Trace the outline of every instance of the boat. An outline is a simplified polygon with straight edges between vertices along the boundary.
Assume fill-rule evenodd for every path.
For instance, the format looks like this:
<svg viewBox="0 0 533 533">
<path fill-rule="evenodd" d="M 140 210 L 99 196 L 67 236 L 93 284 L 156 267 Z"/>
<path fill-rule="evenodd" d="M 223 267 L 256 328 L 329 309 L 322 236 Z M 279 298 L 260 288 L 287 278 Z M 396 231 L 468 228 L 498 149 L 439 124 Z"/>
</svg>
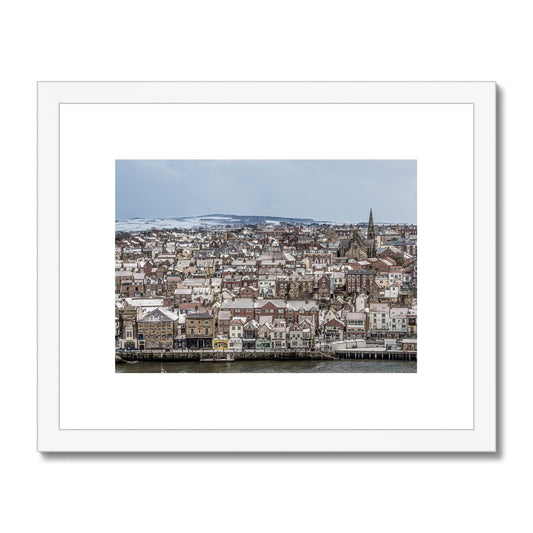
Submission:
<svg viewBox="0 0 533 533">
<path fill-rule="evenodd" d="M 135 364 L 139 362 L 135 360 L 133 361 L 129 361 L 124 359 L 118 355 L 115 355 L 115 363 L 118 364 Z"/>
<path fill-rule="evenodd" d="M 234 360 L 234 355 L 232 354 L 224 354 L 224 356 L 220 357 L 207 356 L 205 357 L 201 355 L 199 359 L 199 362 L 233 362 Z"/>
</svg>

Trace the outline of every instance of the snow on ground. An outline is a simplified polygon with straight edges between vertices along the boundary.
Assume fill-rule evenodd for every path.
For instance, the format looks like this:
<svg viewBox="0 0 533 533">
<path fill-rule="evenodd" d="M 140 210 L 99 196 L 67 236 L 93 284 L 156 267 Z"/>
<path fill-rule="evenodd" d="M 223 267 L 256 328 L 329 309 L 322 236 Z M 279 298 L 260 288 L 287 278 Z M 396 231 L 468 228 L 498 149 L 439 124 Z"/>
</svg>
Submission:
<svg viewBox="0 0 533 533">
<path fill-rule="evenodd" d="M 146 231 L 153 228 L 158 229 L 170 229 L 174 228 L 183 229 L 189 229 L 199 227 L 232 226 L 248 224 L 267 224 L 278 225 L 282 223 L 313 223 L 313 219 L 284 218 L 280 217 L 275 219 L 266 216 L 228 215 L 215 214 L 190 217 L 154 218 L 134 218 L 115 221 L 115 232 L 127 232 Z"/>
</svg>

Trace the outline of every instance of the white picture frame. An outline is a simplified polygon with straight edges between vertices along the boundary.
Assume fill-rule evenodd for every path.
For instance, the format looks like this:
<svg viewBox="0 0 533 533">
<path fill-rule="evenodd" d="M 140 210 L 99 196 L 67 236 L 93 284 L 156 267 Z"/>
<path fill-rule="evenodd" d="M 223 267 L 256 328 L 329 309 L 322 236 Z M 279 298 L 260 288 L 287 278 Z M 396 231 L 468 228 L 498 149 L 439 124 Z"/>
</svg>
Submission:
<svg viewBox="0 0 533 533">
<path fill-rule="evenodd" d="M 38 95 L 38 452 L 493 452 L 497 450 L 496 389 L 496 85 L 492 82 L 39 82 Z M 202 425 L 202 412 L 195 413 L 195 402 L 179 402 L 180 420 L 172 399 L 179 383 L 161 385 L 170 375 L 138 375 L 126 385 L 126 375 L 115 375 L 113 351 L 99 350 L 97 340 L 109 334 L 101 327 L 111 315 L 105 302 L 110 290 L 105 280 L 83 293 L 75 309 L 64 308 L 73 289 L 70 269 L 61 267 L 73 258 L 80 264 L 79 276 L 86 280 L 97 263 L 105 263 L 114 228 L 108 209 L 112 204 L 112 158 L 180 158 L 169 139 L 175 133 L 172 120 L 184 114 L 182 123 L 207 125 L 202 133 L 191 130 L 184 158 L 243 158 L 264 157 L 283 158 L 360 158 L 414 158 L 418 141 L 428 144 L 421 171 L 445 167 L 450 178 L 425 176 L 419 192 L 420 231 L 447 225 L 448 242 L 434 242 L 428 230 L 418 247 L 422 256 L 426 244 L 425 272 L 441 272 L 435 281 L 427 274 L 425 305 L 420 306 L 419 328 L 443 333 L 419 339 L 419 371 L 404 382 L 378 375 L 347 374 L 325 385 L 324 402 L 340 388 L 349 404 L 351 390 L 367 384 L 391 407 L 372 414 L 373 397 L 343 407 L 334 424 L 323 427 L 329 413 L 307 412 L 310 390 L 320 389 L 324 375 L 296 378 L 289 384 L 299 405 L 291 406 L 287 420 L 278 406 L 272 413 L 258 410 L 256 423 L 252 404 L 235 415 L 233 425 L 221 417 L 220 426 Z M 278 114 L 280 123 L 295 107 L 304 120 L 309 110 L 315 134 L 301 143 L 287 141 L 275 148 L 275 132 L 265 133 L 258 118 L 251 122 L 245 136 L 232 130 L 231 112 L 240 106 L 263 117 L 265 107 Z M 209 116 L 216 111 L 234 142 L 210 137 Z M 158 388 L 167 389 L 166 402 L 150 408 L 137 400 L 139 393 L 148 399 Z M 329 110 L 334 108 L 337 127 L 326 133 L 331 148 L 319 153 L 326 138 L 319 121 L 330 124 Z M 75 336 L 62 328 L 64 318 L 78 312 L 80 329 Z M 83 370 L 80 364 L 89 357 L 106 370 L 98 374 Z M 91 247 L 96 217 L 106 237 Z M 94 173 L 94 182 L 82 167 L 89 166 L 100 158 L 102 172 Z M 96 216 L 90 220 L 86 218 L 81 198 L 86 198 Z M 401 410 L 395 411 L 409 389 L 418 391 Z M 401 428 L 393 423 L 407 412 L 412 418 Z M 439 248 L 449 250 L 440 259 L 449 263 L 445 271 L 437 260 Z M 84 238 L 81 244 L 68 232 L 74 227 Z M 143 143 L 153 143 L 149 155 L 138 148 Z M 240 375 L 238 383 L 246 391 L 248 375 Z M 220 392 L 213 392 L 212 401 L 220 408 Z M 118 405 L 129 424 L 115 423 L 121 412 Z M 104 420 L 104 412 L 114 413 L 115 419 Z M 67 332 L 80 346 L 65 341 Z M 338 415 L 333 402 L 329 412 L 333 418 Z M 290 426 L 300 413 L 302 424 Z M 212 375 L 204 395 L 214 386 Z M 153 423 L 145 424 L 153 413 Z"/>
</svg>

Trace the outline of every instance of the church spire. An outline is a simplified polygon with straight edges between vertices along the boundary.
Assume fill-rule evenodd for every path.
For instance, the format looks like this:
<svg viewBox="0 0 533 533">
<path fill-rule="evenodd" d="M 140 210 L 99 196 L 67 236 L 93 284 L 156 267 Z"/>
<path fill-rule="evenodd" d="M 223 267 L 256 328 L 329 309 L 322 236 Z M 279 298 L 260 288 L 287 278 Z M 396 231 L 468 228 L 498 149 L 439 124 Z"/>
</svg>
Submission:
<svg viewBox="0 0 533 533">
<path fill-rule="evenodd" d="M 372 208 L 370 210 L 370 214 L 369 218 L 367 235 L 367 239 L 375 239 L 375 233 L 373 217 Z"/>
</svg>

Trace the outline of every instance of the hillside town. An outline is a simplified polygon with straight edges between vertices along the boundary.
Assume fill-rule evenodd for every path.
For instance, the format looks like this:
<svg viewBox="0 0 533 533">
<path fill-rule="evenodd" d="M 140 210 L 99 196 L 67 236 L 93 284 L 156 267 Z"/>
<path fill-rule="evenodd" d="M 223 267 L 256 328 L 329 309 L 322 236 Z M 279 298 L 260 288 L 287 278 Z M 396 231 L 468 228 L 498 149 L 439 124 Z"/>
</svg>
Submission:
<svg viewBox="0 0 533 533">
<path fill-rule="evenodd" d="M 328 352 L 339 346 L 393 346 L 395 350 L 416 352 L 417 323 L 417 225 L 375 224 L 371 209 L 368 223 L 336 225 L 330 224 L 273 224 L 205 227 L 115 233 L 115 342 L 117 353 L 158 351 L 173 352 L 219 350 L 237 353 L 252 351 L 266 354 L 281 351 Z"/>
</svg>

